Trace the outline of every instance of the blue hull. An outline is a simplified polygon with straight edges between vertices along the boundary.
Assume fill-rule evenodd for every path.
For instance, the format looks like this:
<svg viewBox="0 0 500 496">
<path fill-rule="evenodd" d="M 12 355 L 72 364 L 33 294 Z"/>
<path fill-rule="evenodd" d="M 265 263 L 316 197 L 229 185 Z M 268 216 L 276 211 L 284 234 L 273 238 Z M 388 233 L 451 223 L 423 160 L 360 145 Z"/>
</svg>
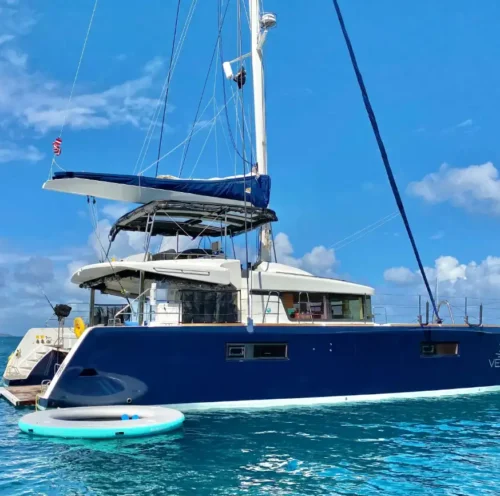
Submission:
<svg viewBox="0 0 500 496">
<path fill-rule="evenodd" d="M 326 327 L 302 326 L 257 326 L 254 333 L 248 333 L 245 326 L 122 327 L 95 327 L 87 333 L 71 358 L 64 363 L 47 398 L 39 403 L 46 408 L 120 404 L 157 405 L 333 397 L 401 393 L 500 386 L 500 328 L 473 329 L 468 327 L 428 328 L 401 326 L 381 327 L 363 326 Z M 287 358 L 228 359 L 227 351 L 229 343 L 286 343 Z M 424 355 L 422 346 L 433 343 L 457 343 L 458 354 L 449 355 Z"/>
</svg>

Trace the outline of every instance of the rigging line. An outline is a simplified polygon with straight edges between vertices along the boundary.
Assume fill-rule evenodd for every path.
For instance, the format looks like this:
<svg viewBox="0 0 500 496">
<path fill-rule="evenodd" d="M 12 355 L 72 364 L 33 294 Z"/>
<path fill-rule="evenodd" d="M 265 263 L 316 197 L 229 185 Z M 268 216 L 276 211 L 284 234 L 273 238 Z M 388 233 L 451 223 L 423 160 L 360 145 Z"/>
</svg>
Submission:
<svg viewBox="0 0 500 496">
<path fill-rule="evenodd" d="M 248 136 L 250 144 L 252 140 L 251 134 L 249 129 L 249 125 L 245 126 L 246 122 L 246 119 L 245 112 L 242 110 L 241 120 L 242 124 L 240 124 L 240 119 L 238 118 L 238 114 L 236 111 L 236 117 L 235 117 L 237 127 L 240 132 L 240 136 L 241 135 L 246 131 L 246 135 Z M 231 93 L 235 92 L 239 103 L 243 103 L 239 95 L 239 91 L 237 90 L 233 90 L 231 87 Z M 251 146 L 250 147 L 250 153 L 251 159 L 252 161 L 253 154 L 253 150 Z M 249 163 L 247 160 L 247 164 Z"/>
<path fill-rule="evenodd" d="M 203 153 L 210 137 L 214 129 L 216 124 L 216 120 L 214 120 L 214 121 L 208 132 L 197 159 L 194 165 L 190 176 L 189 179 L 192 179 L 194 173 L 200 160 Z"/>
<path fill-rule="evenodd" d="M 50 306 L 54 312 L 55 314 L 55 308 L 52 304 L 50 300 L 43 289 L 43 288 L 40 282 L 37 282 L 37 284 L 40 290 Z"/>
<path fill-rule="evenodd" d="M 368 230 L 367 230 L 358 236 L 350 240 L 335 247 L 335 251 L 337 251 L 345 247 L 369 234 L 377 229 L 382 226 L 399 216 L 399 212 L 397 215 L 388 219 Z"/>
<path fill-rule="evenodd" d="M 164 128 L 167 105 L 171 79 L 172 73 L 172 66 L 174 54 L 178 23 L 181 0 L 178 0 L 175 20 L 171 51 L 167 79 L 167 87 L 166 87 L 164 103 L 162 120 L 157 157 L 159 159 L 161 155 L 161 150 Z M 158 170 L 159 160 L 156 166 L 155 177 L 158 173 Z"/>
<path fill-rule="evenodd" d="M 154 112 L 140 152 L 134 168 L 134 174 L 137 169 L 143 167 L 159 117 L 162 97 L 167 85 L 167 79 L 166 77 Z M 186 36 L 193 17 L 197 2 L 197 0 L 193 0 L 190 7 L 175 53 L 171 74 L 173 76 Z"/>
<path fill-rule="evenodd" d="M 235 135 L 236 134 L 234 146 L 235 153 L 234 154 L 234 174 L 237 175 L 237 170 L 238 158 L 240 154 L 239 152 L 238 143 L 239 138 L 241 138 L 241 133 L 238 133 L 236 129 Z M 236 123 L 236 127 L 238 127 L 238 106 L 236 102 L 235 101 L 234 110 L 234 116 L 235 114 L 234 122 Z M 238 95 L 237 91 L 235 94 Z M 231 85 L 230 88 L 232 90 Z"/>
<path fill-rule="evenodd" d="M 223 136 L 225 145 L 228 152 L 228 156 L 231 157 L 231 152 L 228 139 L 225 131 L 223 122 L 219 118 L 218 123 L 220 124 L 222 136 Z M 235 174 L 236 176 L 236 172 L 235 170 Z"/>
<path fill-rule="evenodd" d="M 226 81 L 224 73 L 221 73 L 222 81 L 223 95 L 225 106 L 225 114 L 227 127 L 230 140 L 235 151 L 237 155 L 249 165 L 253 167 L 252 163 L 247 161 L 241 154 L 238 149 L 232 130 L 230 123 L 229 114 L 227 108 L 228 100 L 227 102 L 226 85 Z M 223 46 L 222 39 L 221 37 L 220 46 L 220 60 L 221 66 L 224 61 L 223 50 Z"/>
<path fill-rule="evenodd" d="M 93 225 L 94 229 L 94 233 L 97 240 L 99 244 L 103 254 L 106 260 L 109 264 L 113 274 L 121 290 L 121 292 L 129 305 L 132 304 L 131 303 L 127 295 L 127 292 L 121 283 L 117 275 L 114 267 L 108 255 L 109 249 L 105 250 L 98 232 L 98 217 L 95 197 L 87 196 L 87 203 L 88 203 L 91 216 L 91 221 Z"/>
<path fill-rule="evenodd" d="M 195 131 L 193 132 L 193 136 L 202 130 L 213 122 L 223 112 L 224 108 L 221 108 L 215 117 L 206 123 L 197 127 Z M 164 159 L 186 143 L 187 143 L 191 136 L 189 136 L 173 148 L 159 159 L 160 161 Z M 156 165 L 157 161 L 156 160 L 150 164 L 144 169 L 137 174 L 141 175 L 152 167 Z"/>
<path fill-rule="evenodd" d="M 84 55 L 89 36 L 93 22 L 98 3 L 98 0 L 95 0 L 93 9 L 84 41 L 78 64 L 70 93 L 70 95 L 66 105 L 63 121 L 59 134 L 59 137 L 62 137 L 63 130 L 65 126 L 69 109 L 69 106 L 71 102 L 76 84 Z"/>
<path fill-rule="evenodd" d="M 339 5 L 338 0 L 332 0 L 345 41 L 360 90 L 361 91 L 364 103 L 379 149 L 381 156 L 393 194 L 404 223 L 418 265 L 431 302 L 436 319 L 438 323 L 442 322 L 439 316 L 437 306 L 428 281 L 420 256 L 406 213 L 395 179 L 392 171 L 387 153 L 380 132 L 374 111 L 371 105 L 363 77 L 358 66 L 357 60 L 347 31 Z"/>
<path fill-rule="evenodd" d="M 53 173 L 53 166 L 56 165 L 61 171 L 65 171 L 65 169 L 60 166 L 55 159 L 55 157 L 52 158 L 50 169 L 49 172 L 49 180 L 52 179 Z"/>
<path fill-rule="evenodd" d="M 216 169 L 216 176 L 219 177 L 219 159 L 218 148 L 217 125 L 217 120 L 213 123 L 215 124 L 214 129 L 215 147 Z M 215 117 L 217 109 L 216 93 L 217 79 L 217 70 L 215 70 L 214 73 L 213 98 L 213 112 Z M 218 61 L 219 56 L 220 46 L 220 39 L 218 39 L 217 49 L 217 53 L 216 57 Z M 220 0 L 218 0 L 218 25 L 220 21 Z"/>
<path fill-rule="evenodd" d="M 161 104 L 165 90 L 166 91 L 168 74 L 167 74 L 159 96 L 144 139 L 133 171 L 134 175 L 138 168 L 142 167 L 148 151 L 154 131 L 156 127 L 160 113 Z M 173 76 L 178 61 L 193 17 L 198 0 L 192 0 L 177 46 L 174 54 L 171 75 Z"/>
<path fill-rule="evenodd" d="M 251 25 L 250 18 L 247 8 L 246 3 L 247 2 L 243 1 L 243 6 L 248 25 L 248 28 L 251 29 Z"/>
<path fill-rule="evenodd" d="M 399 216 L 399 212 L 392 212 L 391 214 L 387 215 L 373 223 L 363 228 L 344 238 L 336 242 L 329 247 L 334 248 L 339 245 L 352 238 L 375 226 L 380 227 L 378 224 L 382 225 L 386 222 L 391 220 Z"/>
<path fill-rule="evenodd" d="M 198 104 L 194 120 L 191 129 L 189 139 L 185 147 L 179 171 L 179 178 L 181 176 L 190 146 L 191 140 L 195 126 L 197 122 L 203 98 L 207 85 L 217 50 L 220 45 L 221 32 L 223 27 L 228 8 L 230 4 L 230 0 L 228 0 L 222 18 L 219 22 L 219 28 L 215 45 L 212 54 L 208 70 L 205 79 L 201 95 Z"/>
<path fill-rule="evenodd" d="M 246 268 L 247 298 L 247 314 L 248 328 L 249 332 L 253 332 L 253 310 L 252 305 L 253 301 L 251 293 L 252 291 L 252 282 L 251 265 L 249 262 L 248 231 L 247 195 L 244 193 L 244 215 L 245 231 L 244 235 L 245 243 L 245 264 Z M 237 0 L 237 53 L 241 58 L 242 50 L 241 12 L 241 0 Z M 243 186 L 245 192 L 247 189 L 246 183 L 245 150 L 244 132 L 241 133 L 242 149 Z M 244 85 L 241 85 L 240 89 L 235 92 L 238 94 L 238 101 L 235 105 L 237 117 L 238 105 L 240 101 L 239 94 L 240 91 L 243 96 Z M 240 71 L 243 67 L 243 63 L 240 58 Z M 241 98 L 241 105 L 244 113 L 243 101 Z"/>
</svg>

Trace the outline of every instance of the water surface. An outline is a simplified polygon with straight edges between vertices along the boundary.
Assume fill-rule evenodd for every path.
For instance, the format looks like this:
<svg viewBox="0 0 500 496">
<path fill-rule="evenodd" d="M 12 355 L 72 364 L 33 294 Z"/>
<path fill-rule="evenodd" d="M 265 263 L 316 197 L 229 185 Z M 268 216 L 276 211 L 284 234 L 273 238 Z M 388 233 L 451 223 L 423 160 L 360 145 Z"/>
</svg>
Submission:
<svg viewBox="0 0 500 496">
<path fill-rule="evenodd" d="M 338 495 L 496 495 L 500 494 L 500 393 L 464 397 L 357 404 L 266 411 L 187 414 L 185 427 L 174 434 L 136 440 L 90 441 L 71 441 L 29 437 L 18 430 L 17 421 L 26 411 L 16 411 L 8 402 L 0 401 L 0 495 L 187 495 Z M 14 338 L 0 338 L 0 363 L 2 367 L 17 342 Z"/>
</svg>

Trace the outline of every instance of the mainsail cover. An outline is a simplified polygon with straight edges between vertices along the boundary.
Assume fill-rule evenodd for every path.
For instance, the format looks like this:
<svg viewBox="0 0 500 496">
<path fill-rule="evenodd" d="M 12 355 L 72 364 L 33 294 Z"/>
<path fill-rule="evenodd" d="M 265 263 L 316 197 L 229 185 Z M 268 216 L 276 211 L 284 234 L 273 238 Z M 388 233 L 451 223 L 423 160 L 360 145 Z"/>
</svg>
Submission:
<svg viewBox="0 0 500 496">
<path fill-rule="evenodd" d="M 269 205 L 271 180 L 269 175 L 257 175 L 235 176 L 226 178 L 200 179 L 160 178 L 132 175 L 101 173 L 64 171 L 54 173 L 52 180 L 56 182 L 61 180 L 76 179 L 90 180 L 140 188 L 150 188 L 156 190 L 172 191 L 228 200 L 246 201 L 256 207 L 265 208 Z M 87 193 L 92 196 L 91 192 Z"/>
</svg>

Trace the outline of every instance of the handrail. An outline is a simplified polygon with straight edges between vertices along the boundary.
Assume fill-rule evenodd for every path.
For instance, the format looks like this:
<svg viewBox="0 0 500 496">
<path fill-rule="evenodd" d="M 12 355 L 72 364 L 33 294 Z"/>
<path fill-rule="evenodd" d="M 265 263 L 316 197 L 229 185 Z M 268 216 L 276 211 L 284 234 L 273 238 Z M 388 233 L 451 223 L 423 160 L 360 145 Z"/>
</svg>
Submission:
<svg viewBox="0 0 500 496">
<path fill-rule="evenodd" d="M 388 322 L 387 309 L 385 305 L 375 305 L 371 307 L 373 308 L 372 309 L 373 320 L 374 322 L 376 321 L 375 318 L 377 314 L 375 313 L 375 309 L 380 308 L 381 308 L 384 310 L 385 320 L 386 325 Z"/>
<path fill-rule="evenodd" d="M 131 308 L 131 305 L 138 300 L 147 293 L 151 291 L 149 287 L 148 289 L 146 289 L 141 293 L 133 300 L 126 305 L 120 310 L 115 314 L 113 319 L 109 319 L 109 323 L 110 322 L 116 323 L 117 319 L 118 316 L 124 313 L 126 309 Z M 131 314 L 132 316 L 132 311 Z"/>
<path fill-rule="evenodd" d="M 451 305 L 448 300 L 443 300 L 439 302 L 437 308 L 438 314 L 441 307 L 444 303 L 446 305 L 449 311 L 451 322 L 453 324 L 455 324 L 454 318 L 452 310 Z M 435 318 L 435 323 L 439 323 L 441 322 L 437 322 L 436 317 Z"/>
<path fill-rule="evenodd" d="M 264 324 L 267 315 L 267 311 L 269 304 L 271 296 L 271 295 L 275 294 L 278 298 L 277 302 L 278 308 L 276 313 L 272 314 L 273 315 L 277 315 L 277 322 L 275 323 L 279 323 L 280 307 L 280 292 L 275 290 L 273 290 L 269 292 L 266 304 L 262 321 Z"/>
<path fill-rule="evenodd" d="M 17 365 L 22 365 L 23 363 L 27 363 L 30 358 L 38 352 L 42 347 L 46 347 L 50 348 L 52 346 L 45 343 L 39 343 L 25 356 L 20 355 L 14 358 L 18 358 Z M 22 375 L 20 370 L 19 370 L 18 366 L 12 365 L 11 366 L 9 361 L 6 368 L 6 373 L 12 373 Z M 32 370 L 36 365 L 34 363 Z M 49 349 L 45 354 L 49 353 Z"/>
<path fill-rule="evenodd" d="M 314 321 L 311 311 L 310 301 L 309 292 L 305 291 L 301 291 L 300 293 L 299 291 L 298 302 L 299 309 L 298 314 L 299 318 L 297 319 L 299 323 L 303 321 L 301 317 L 301 305 L 302 301 L 301 299 L 301 295 L 305 293 L 307 297 L 307 302 L 303 302 L 307 304 L 307 312 L 309 312 L 310 321 Z"/>
</svg>

